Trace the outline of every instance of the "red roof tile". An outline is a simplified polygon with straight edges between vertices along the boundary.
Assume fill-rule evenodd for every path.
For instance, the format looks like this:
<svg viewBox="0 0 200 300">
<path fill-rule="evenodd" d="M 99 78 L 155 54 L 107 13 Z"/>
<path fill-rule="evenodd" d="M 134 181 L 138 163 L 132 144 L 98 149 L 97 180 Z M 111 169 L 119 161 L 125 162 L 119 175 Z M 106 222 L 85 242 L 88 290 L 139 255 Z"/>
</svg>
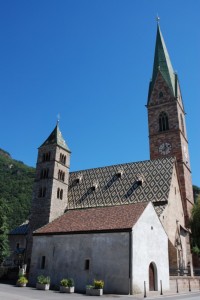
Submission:
<svg viewBox="0 0 200 300">
<path fill-rule="evenodd" d="M 131 229 L 137 221 L 144 210 L 148 204 L 149 203 L 142 203 L 130 204 L 118 206 L 102 207 L 83 209 L 69 210 L 63 215 L 57 219 L 34 232 L 36 234 L 53 234 L 57 233 L 59 234 L 64 233 L 98 231 L 107 231 L 120 230 Z"/>
</svg>

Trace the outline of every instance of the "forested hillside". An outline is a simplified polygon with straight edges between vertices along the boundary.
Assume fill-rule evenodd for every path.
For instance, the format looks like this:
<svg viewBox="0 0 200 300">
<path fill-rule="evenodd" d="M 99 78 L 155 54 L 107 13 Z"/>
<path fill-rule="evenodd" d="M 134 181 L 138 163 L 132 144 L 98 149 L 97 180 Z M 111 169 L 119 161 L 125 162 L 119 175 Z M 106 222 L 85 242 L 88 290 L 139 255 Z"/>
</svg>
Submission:
<svg viewBox="0 0 200 300">
<path fill-rule="evenodd" d="M 4 206 L 6 207 L 4 212 L 7 218 L 9 229 L 13 228 L 24 222 L 27 218 L 29 214 L 31 200 L 32 194 L 32 188 L 35 175 L 35 169 L 27 166 L 22 162 L 12 159 L 9 153 L 1 149 L 0 150 L 0 200 L 7 205 Z"/>
</svg>

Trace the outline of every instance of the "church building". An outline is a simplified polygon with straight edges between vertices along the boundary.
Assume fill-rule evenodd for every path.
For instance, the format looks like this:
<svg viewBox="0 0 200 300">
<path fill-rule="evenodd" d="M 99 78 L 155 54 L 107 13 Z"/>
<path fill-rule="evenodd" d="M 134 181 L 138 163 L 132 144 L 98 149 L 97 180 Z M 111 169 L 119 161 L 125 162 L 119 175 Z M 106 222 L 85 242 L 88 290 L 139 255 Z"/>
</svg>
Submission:
<svg viewBox="0 0 200 300">
<path fill-rule="evenodd" d="M 58 123 L 47 139 L 39 146 L 32 203 L 31 214 L 28 227 L 28 238 L 26 259 L 30 264 L 29 281 L 34 284 L 38 275 L 43 274 L 51 277 L 52 285 L 59 285 L 59 281 L 64 277 L 73 277 L 77 291 L 84 291 L 87 284 L 91 284 L 93 279 L 101 279 L 105 281 L 105 292 L 110 293 L 132 294 L 142 292 L 145 280 L 148 290 L 158 290 L 161 279 L 164 291 L 169 289 L 169 275 L 174 270 L 184 270 L 190 265 L 192 273 L 192 263 L 189 234 L 188 223 L 193 203 L 193 197 L 190 165 L 184 107 L 177 73 L 174 72 L 162 33 L 158 23 L 152 79 L 149 86 L 147 105 L 150 153 L 150 160 L 109 166 L 70 172 L 70 151 L 62 135 Z"/>
</svg>

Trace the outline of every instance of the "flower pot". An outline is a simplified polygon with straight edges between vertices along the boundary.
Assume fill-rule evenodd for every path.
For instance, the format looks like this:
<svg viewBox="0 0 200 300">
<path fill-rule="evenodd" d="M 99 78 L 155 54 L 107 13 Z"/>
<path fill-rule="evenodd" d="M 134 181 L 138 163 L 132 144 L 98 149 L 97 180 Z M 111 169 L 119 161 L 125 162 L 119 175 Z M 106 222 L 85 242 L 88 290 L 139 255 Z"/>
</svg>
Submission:
<svg viewBox="0 0 200 300">
<path fill-rule="evenodd" d="M 99 296 L 103 295 L 103 289 L 99 289 L 91 288 L 87 289 L 86 287 L 86 295 L 95 296 Z"/>
<path fill-rule="evenodd" d="M 50 286 L 50 284 L 45 284 L 37 283 L 36 285 L 36 289 L 41 290 L 49 290 Z"/>
<path fill-rule="evenodd" d="M 74 287 L 75 286 L 71 287 L 60 286 L 60 292 L 63 293 L 74 293 Z"/>
<path fill-rule="evenodd" d="M 26 283 L 21 283 L 17 282 L 16 285 L 18 287 L 26 287 Z"/>
</svg>

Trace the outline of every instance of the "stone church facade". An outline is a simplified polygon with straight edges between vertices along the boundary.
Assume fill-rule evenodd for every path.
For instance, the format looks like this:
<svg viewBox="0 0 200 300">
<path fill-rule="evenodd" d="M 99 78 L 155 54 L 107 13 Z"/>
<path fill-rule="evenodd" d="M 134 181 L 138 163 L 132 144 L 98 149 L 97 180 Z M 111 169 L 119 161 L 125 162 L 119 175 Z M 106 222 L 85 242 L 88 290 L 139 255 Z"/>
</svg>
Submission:
<svg viewBox="0 0 200 300">
<path fill-rule="evenodd" d="M 70 151 L 57 124 L 51 134 L 39 148 L 31 212 L 28 229 L 26 260 L 30 265 L 30 281 L 34 283 L 38 274 L 50 272 L 56 285 L 59 278 L 54 275 L 61 271 L 63 277 L 62 261 L 66 267 L 65 272 L 69 275 L 74 276 L 82 285 L 78 288 L 82 290 L 84 284 L 88 284 L 92 276 L 106 276 L 104 271 L 100 267 L 103 263 L 104 258 L 94 249 L 101 249 L 102 245 L 101 240 L 105 243 L 103 250 L 109 256 L 109 249 L 118 248 L 116 265 L 111 263 L 109 277 L 111 282 L 112 275 L 124 265 L 121 276 L 126 278 L 125 289 L 120 293 L 132 293 L 142 289 L 144 279 L 149 289 L 159 289 L 158 280 L 163 280 L 165 289 L 169 289 L 169 271 L 173 269 L 183 270 L 192 265 L 188 226 L 188 221 L 193 203 L 193 199 L 191 175 L 185 119 L 185 112 L 177 74 L 174 72 L 160 28 L 158 23 L 152 79 L 150 83 L 147 106 L 148 116 L 150 152 L 150 160 L 104 167 L 74 172 L 69 172 L 70 164 Z M 132 244 L 130 240 L 136 228 L 148 243 L 139 242 Z M 66 255 L 71 255 L 74 253 L 75 261 L 84 267 L 73 274 L 75 266 L 65 259 Z M 84 260 L 89 262 L 96 261 L 96 269 L 91 269 L 85 272 Z M 106 286 L 107 292 L 117 292 L 118 279 L 115 277 L 113 282 L 117 282 L 115 286 Z M 92 213 L 96 214 L 96 219 L 103 225 L 98 227 L 94 222 Z M 139 205 L 145 205 L 145 209 L 137 213 Z M 79 253 L 83 250 L 82 262 L 78 261 Z M 156 258 L 163 257 L 163 268 Z M 116 208 L 121 209 L 118 217 L 114 213 Z M 131 216 L 124 212 L 127 210 L 133 211 Z M 117 221 L 123 219 L 128 227 Z M 153 287 L 151 283 L 150 272 L 153 276 Z M 44 264 L 46 259 L 46 269 L 41 268 Z M 113 218 L 109 218 L 108 209 Z M 131 256 L 137 257 L 137 263 Z M 87 218 L 79 213 L 84 212 Z M 121 237 L 124 243 L 120 244 Z M 146 273 L 140 270 L 149 270 Z M 153 228 L 149 233 L 148 228 Z M 50 262 L 47 257 L 52 257 Z"/>
</svg>

